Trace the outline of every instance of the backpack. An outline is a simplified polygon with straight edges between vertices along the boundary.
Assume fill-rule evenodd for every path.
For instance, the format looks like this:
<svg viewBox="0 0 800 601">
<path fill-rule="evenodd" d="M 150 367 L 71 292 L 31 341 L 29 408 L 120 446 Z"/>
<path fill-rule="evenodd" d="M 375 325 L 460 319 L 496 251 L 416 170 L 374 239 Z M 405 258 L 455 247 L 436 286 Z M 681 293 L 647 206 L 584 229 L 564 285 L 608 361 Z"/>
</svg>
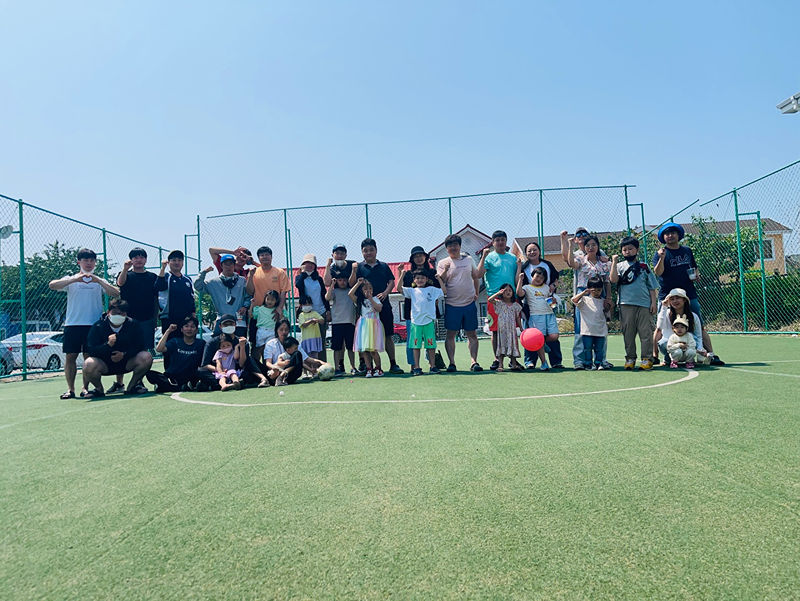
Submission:
<svg viewBox="0 0 800 601">
<path fill-rule="evenodd" d="M 649 275 L 650 269 L 646 264 L 641 262 L 637 262 L 632 264 L 631 264 L 629 268 L 621 274 L 618 284 L 620 286 L 632 284 L 639 276 L 643 272 Z"/>
</svg>

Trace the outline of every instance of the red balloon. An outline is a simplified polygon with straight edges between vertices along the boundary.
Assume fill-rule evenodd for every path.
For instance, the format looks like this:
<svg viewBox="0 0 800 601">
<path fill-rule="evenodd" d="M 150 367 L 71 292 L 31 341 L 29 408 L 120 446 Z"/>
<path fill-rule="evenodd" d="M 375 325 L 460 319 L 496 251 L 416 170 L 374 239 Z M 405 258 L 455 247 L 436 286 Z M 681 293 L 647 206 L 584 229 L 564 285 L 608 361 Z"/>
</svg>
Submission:
<svg viewBox="0 0 800 601">
<path fill-rule="evenodd" d="M 541 349 L 544 345 L 544 336 L 541 331 L 535 328 L 528 328 L 523 330 L 520 337 L 521 344 L 527 351 L 535 352 Z"/>
</svg>

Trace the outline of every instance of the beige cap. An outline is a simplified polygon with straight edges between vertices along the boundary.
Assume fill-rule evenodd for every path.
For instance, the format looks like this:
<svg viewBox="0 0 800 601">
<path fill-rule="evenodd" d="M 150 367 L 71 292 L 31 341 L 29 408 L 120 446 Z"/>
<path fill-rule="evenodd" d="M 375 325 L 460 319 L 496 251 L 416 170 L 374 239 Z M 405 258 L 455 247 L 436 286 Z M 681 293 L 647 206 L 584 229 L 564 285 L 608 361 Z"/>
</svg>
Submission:
<svg viewBox="0 0 800 601">
<path fill-rule="evenodd" d="M 664 305 L 668 305 L 670 297 L 683 297 L 686 301 L 690 301 L 690 300 L 686 293 L 684 289 L 680 288 L 673 288 L 669 293 L 664 299 L 663 302 Z"/>
<path fill-rule="evenodd" d="M 685 315 L 681 315 L 677 317 L 676 318 L 672 323 L 673 326 L 680 324 L 681 324 L 688 329 L 689 325 L 688 319 Z"/>
<path fill-rule="evenodd" d="M 318 265 L 316 256 L 313 254 L 309 253 L 304 256 L 301 265 L 306 263 L 309 262 L 313 263 L 314 265 Z"/>
</svg>

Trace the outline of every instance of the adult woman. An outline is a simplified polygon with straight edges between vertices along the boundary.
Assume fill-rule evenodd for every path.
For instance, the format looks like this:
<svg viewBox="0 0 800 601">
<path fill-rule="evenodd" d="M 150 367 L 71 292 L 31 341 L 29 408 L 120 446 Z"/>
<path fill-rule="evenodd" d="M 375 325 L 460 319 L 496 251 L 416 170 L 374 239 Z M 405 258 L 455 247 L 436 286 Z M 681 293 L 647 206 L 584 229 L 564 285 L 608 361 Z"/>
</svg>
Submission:
<svg viewBox="0 0 800 601">
<path fill-rule="evenodd" d="M 562 245 L 562 251 L 566 250 L 567 263 L 575 270 L 576 278 L 576 292 L 581 292 L 585 290 L 589 278 L 597 276 L 602 280 L 605 293 L 604 305 L 606 312 L 612 308 L 610 281 L 609 282 L 610 264 L 601 260 L 599 255 L 600 247 L 598 238 L 593 235 L 583 236 L 584 248 L 584 253 L 576 255 L 571 244 L 568 244 L 567 239 L 568 234 L 565 230 L 561 233 Z M 575 307 L 574 329 L 578 333 L 580 326 L 580 311 Z M 576 361 L 575 369 L 580 370 L 584 369 L 583 363 Z M 603 363 L 604 369 L 610 369 L 614 366 L 607 361 Z"/>
<path fill-rule="evenodd" d="M 691 311 L 690 300 L 686 292 L 680 288 L 673 288 L 663 302 L 664 306 L 668 307 L 668 311 L 659 312 L 654 338 L 654 354 L 656 348 L 661 350 L 665 361 L 660 365 L 667 366 L 670 362 L 667 350 L 667 341 L 672 331 L 672 324 L 677 317 L 681 315 L 685 316 L 689 324 L 688 330 L 695 340 L 697 354 L 704 358 L 708 352 L 703 348 L 702 331 L 702 326 L 700 318 L 697 314 Z M 658 361 L 658 356 L 654 355 L 654 363 Z"/>
<path fill-rule="evenodd" d="M 288 360 L 281 360 L 279 356 L 285 352 L 284 341 L 289 337 L 291 326 L 288 320 L 282 319 L 276 323 L 275 331 L 276 337 L 268 342 L 264 349 L 264 363 L 268 370 L 267 376 L 273 384 L 283 372 L 287 370 L 285 381 L 289 384 L 294 383 L 300 376 L 304 368 L 314 374 L 318 368 L 325 364 L 324 362 L 310 357 L 300 348 L 293 353 Z"/>
<path fill-rule="evenodd" d="M 531 282 L 533 270 L 541 266 L 548 274 L 546 282 L 550 287 L 550 293 L 555 292 L 559 278 L 559 273 L 551 263 L 543 258 L 540 247 L 537 242 L 529 242 L 525 248 L 526 260 L 522 263 L 521 270 L 523 277 L 523 285 L 527 285 Z M 547 341 L 547 347 L 550 363 L 552 369 L 563 369 L 560 341 Z M 538 353 L 526 350 L 524 356 L 525 368 L 534 370 L 538 357 Z M 530 312 L 529 307 L 523 302 L 523 314 L 527 323 Z"/>
<path fill-rule="evenodd" d="M 405 272 L 402 282 L 402 287 L 413 288 L 414 280 L 413 272 L 419 269 L 425 272 L 428 278 L 428 285 L 440 288 L 442 287 L 436 277 L 436 270 L 431 267 L 429 254 L 420 246 L 414 246 L 411 251 L 409 261 L 410 269 Z M 410 333 L 411 327 L 411 300 L 407 298 L 403 302 L 402 317 L 406 323 L 406 331 Z M 407 362 L 412 368 L 415 364 L 413 354 L 413 350 L 407 345 Z M 437 306 L 437 319 L 439 316 L 439 311 Z"/>
<path fill-rule="evenodd" d="M 323 278 L 318 274 L 316 256 L 312 254 L 306 254 L 301 264 L 301 269 L 295 279 L 295 286 L 298 292 L 298 299 L 308 295 L 312 301 L 313 310 L 325 318 L 326 323 L 319 325 L 320 331 L 323 335 L 323 347 L 320 352 L 319 356 L 322 361 L 326 361 L 325 335 L 327 323 L 330 323 L 330 304 L 325 298 L 327 290 Z"/>
</svg>

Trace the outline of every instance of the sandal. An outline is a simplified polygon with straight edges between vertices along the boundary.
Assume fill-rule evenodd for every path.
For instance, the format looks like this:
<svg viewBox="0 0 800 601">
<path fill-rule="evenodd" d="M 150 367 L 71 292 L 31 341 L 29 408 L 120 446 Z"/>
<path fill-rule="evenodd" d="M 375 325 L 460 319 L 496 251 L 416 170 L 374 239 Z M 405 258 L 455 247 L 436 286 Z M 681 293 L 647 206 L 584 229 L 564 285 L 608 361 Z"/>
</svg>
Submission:
<svg viewBox="0 0 800 601">
<path fill-rule="evenodd" d="M 76 396 L 74 391 L 68 390 L 68 391 L 62 394 L 59 398 L 63 400 L 71 399 L 76 397 L 74 396 Z"/>
<path fill-rule="evenodd" d="M 257 385 L 257 388 L 266 388 L 270 386 L 269 382 L 268 380 L 264 380 Z"/>
<path fill-rule="evenodd" d="M 510 371 L 517 372 L 522 372 L 526 369 L 523 366 L 518 363 L 510 367 Z"/>
<path fill-rule="evenodd" d="M 106 396 L 104 391 L 96 389 L 87 392 L 83 396 L 83 398 L 91 400 L 93 399 L 105 397 Z"/>
<path fill-rule="evenodd" d="M 117 382 L 115 382 L 108 390 L 105 394 L 111 394 L 119 392 L 124 392 L 125 388 L 124 384 L 121 384 Z"/>
</svg>

